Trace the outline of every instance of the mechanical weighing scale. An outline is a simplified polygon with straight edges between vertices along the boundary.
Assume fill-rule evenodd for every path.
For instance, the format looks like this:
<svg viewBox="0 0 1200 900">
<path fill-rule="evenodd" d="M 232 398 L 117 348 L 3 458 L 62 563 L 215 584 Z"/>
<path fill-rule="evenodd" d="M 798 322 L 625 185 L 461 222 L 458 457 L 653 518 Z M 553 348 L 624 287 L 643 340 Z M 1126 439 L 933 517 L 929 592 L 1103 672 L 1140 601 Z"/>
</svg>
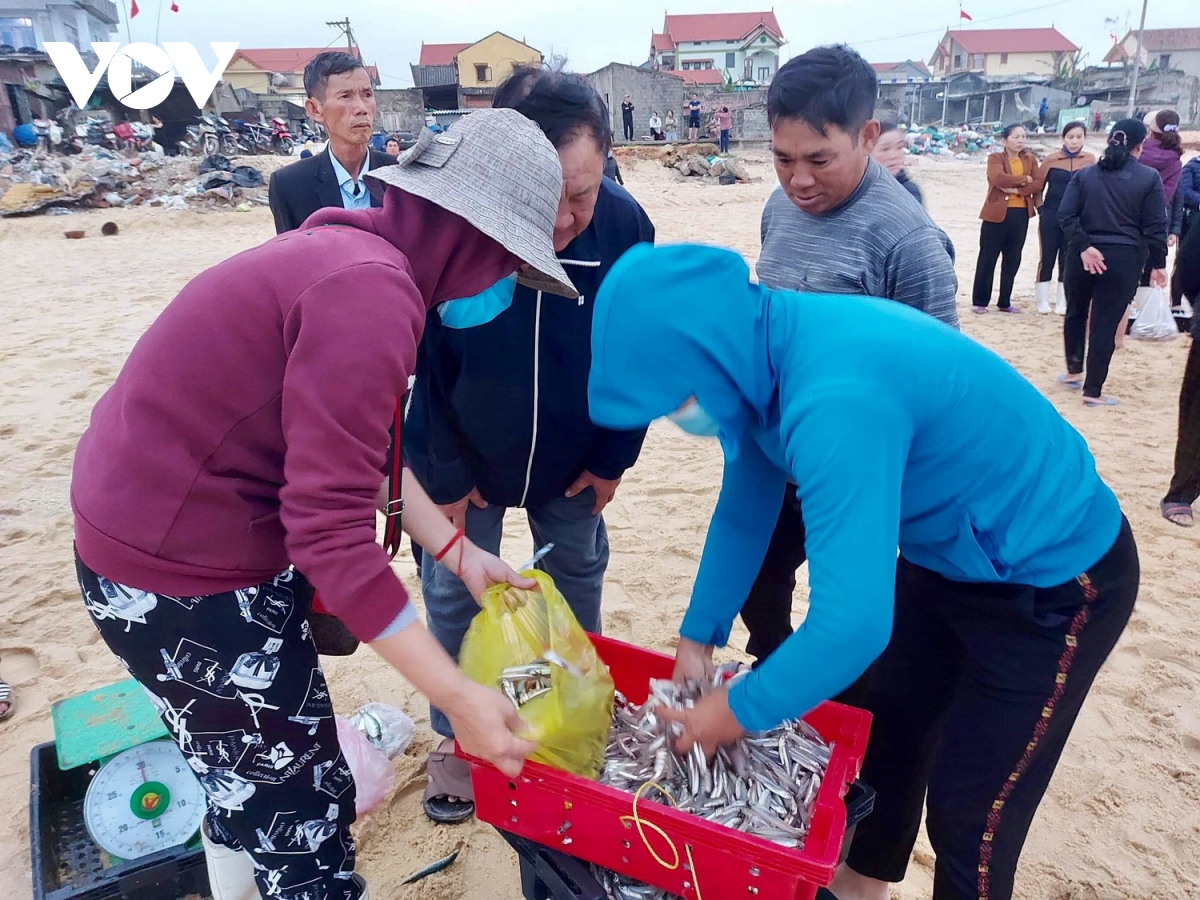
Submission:
<svg viewBox="0 0 1200 900">
<path fill-rule="evenodd" d="M 170 736 L 142 688 L 132 679 L 62 700 L 51 707 L 56 741 L 33 748 L 30 812 L 35 900 L 51 900 L 150 897 L 166 900 L 189 893 L 207 894 L 207 880 L 198 831 L 206 809 L 205 793 L 194 772 Z"/>
</svg>

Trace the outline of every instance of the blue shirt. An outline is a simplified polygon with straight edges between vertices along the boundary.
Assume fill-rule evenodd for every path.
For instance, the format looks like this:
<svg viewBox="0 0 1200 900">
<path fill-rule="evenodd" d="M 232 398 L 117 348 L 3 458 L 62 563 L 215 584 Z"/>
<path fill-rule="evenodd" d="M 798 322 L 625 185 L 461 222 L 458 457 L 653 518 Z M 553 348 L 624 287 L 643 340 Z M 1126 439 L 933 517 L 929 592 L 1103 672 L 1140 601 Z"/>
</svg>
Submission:
<svg viewBox="0 0 1200 900">
<path fill-rule="evenodd" d="M 345 169 L 330 149 L 329 155 L 336 178 L 337 177 L 342 197 L 342 204 L 344 209 L 368 209 L 371 205 L 371 197 L 363 178 L 370 168 L 370 152 L 366 154 L 358 181 Z"/>
<path fill-rule="evenodd" d="M 1087 571 L 1113 546 L 1122 523 L 1118 500 L 1098 475 L 1086 443 L 1040 392 L 999 356 L 954 329 L 906 305 L 874 298 L 774 291 L 749 282 L 749 271 L 739 255 L 714 248 L 678 245 L 628 251 L 601 286 L 594 315 L 589 403 L 593 421 L 608 428 L 631 428 L 673 411 L 692 396 L 720 423 L 725 462 L 723 481 L 681 635 L 703 644 L 723 645 L 764 559 L 788 481 L 794 482 L 803 507 L 809 568 L 809 610 L 803 625 L 764 664 L 730 688 L 730 707 L 743 727 L 758 731 L 800 715 L 850 685 L 885 648 L 892 628 L 897 550 L 909 561 L 956 581 L 1056 587 Z"/>
</svg>

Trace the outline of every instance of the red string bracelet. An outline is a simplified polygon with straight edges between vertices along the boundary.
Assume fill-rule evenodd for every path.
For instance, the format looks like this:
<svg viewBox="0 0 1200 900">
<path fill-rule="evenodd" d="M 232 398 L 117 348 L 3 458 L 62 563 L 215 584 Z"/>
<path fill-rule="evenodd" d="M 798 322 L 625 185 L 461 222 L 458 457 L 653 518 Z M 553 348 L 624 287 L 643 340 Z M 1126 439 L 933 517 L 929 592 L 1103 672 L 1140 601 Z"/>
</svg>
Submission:
<svg viewBox="0 0 1200 900">
<path fill-rule="evenodd" d="M 434 557 L 436 562 L 441 562 L 449 553 L 457 543 L 460 547 L 456 573 L 460 579 L 462 574 L 463 547 L 461 543 L 465 537 L 465 531 L 462 529 L 457 529 L 454 535 L 438 554 Z"/>
</svg>

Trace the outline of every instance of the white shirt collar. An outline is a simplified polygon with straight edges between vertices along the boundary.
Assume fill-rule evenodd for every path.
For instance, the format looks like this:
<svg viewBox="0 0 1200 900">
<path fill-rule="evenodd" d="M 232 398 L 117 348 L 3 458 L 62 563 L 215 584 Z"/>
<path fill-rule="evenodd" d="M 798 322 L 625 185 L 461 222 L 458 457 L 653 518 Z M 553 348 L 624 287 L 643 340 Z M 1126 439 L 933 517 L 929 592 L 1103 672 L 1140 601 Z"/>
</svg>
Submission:
<svg viewBox="0 0 1200 900">
<path fill-rule="evenodd" d="M 352 192 L 352 185 L 355 180 L 344 166 L 339 161 L 330 148 L 328 151 L 331 162 L 340 187 L 344 189 L 348 189 Z M 358 180 L 361 181 L 365 175 L 370 169 L 371 159 L 370 148 L 368 148 Z"/>
</svg>

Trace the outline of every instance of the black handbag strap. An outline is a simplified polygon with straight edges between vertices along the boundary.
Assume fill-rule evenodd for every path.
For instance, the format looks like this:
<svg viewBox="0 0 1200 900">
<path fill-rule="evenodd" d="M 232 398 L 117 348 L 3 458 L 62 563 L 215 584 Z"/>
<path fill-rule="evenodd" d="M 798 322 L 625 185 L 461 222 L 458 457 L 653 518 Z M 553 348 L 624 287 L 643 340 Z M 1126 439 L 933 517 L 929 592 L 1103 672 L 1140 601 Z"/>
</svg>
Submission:
<svg viewBox="0 0 1200 900">
<path fill-rule="evenodd" d="M 388 501 L 384 511 L 385 518 L 384 547 L 390 559 L 394 559 L 400 548 L 402 534 L 401 521 L 404 504 L 402 498 L 403 450 L 402 445 L 402 430 L 404 410 L 404 397 L 397 399 L 393 429 L 388 482 Z"/>
</svg>

